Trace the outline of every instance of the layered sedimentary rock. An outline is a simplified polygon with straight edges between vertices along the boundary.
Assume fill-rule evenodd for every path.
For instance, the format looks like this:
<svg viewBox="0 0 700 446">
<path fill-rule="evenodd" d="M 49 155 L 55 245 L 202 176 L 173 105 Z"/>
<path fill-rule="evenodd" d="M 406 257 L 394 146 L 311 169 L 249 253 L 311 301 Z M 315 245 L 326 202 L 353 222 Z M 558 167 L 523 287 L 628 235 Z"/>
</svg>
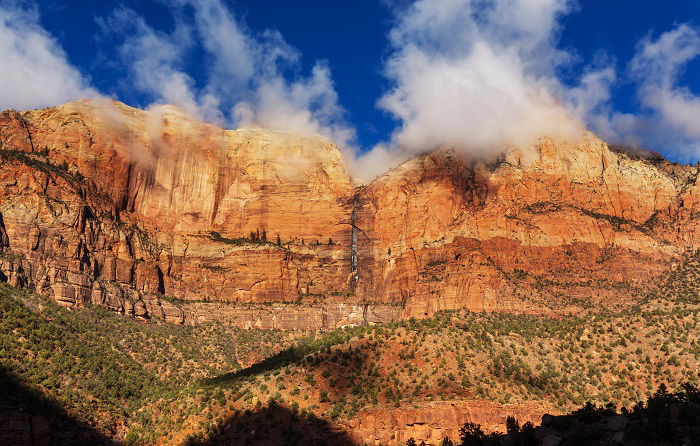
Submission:
<svg viewBox="0 0 700 446">
<path fill-rule="evenodd" d="M 576 311 L 597 305 L 625 305 L 641 295 L 683 250 L 698 248 L 700 221 L 698 168 L 619 153 L 589 133 L 572 142 L 543 139 L 530 147 L 507 150 L 498 162 L 487 164 L 461 159 L 447 148 L 412 159 L 369 184 L 355 187 L 346 171 L 339 148 L 321 137 L 266 130 L 226 130 L 196 121 L 171 106 L 143 112 L 116 102 L 83 101 L 26 113 L 7 111 L 0 115 L 0 279 L 41 292 L 71 307 L 98 304 L 129 314 L 184 323 L 221 318 L 245 326 L 282 326 L 292 328 L 334 328 L 345 324 L 379 322 L 453 308 L 545 312 Z M 241 304 L 273 304 L 274 311 L 241 308 Z M 294 313 L 290 304 L 305 307 Z"/>
<path fill-rule="evenodd" d="M 565 311 L 593 305 L 615 305 L 642 293 L 652 279 L 667 267 L 669 260 L 689 249 L 697 249 L 700 222 L 698 167 L 675 165 L 659 159 L 637 159 L 627 154 L 613 152 L 604 142 L 588 133 L 575 143 L 553 142 L 545 138 L 531 148 L 509 151 L 499 162 L 489 165 L 469 164 L 448 150 L 413 159 L 362 189 L 358 222 L 362 235 L 359 248 L 361 293 L 382 296 L 385 301 L 405 302 L 405 315 L 421 316 L 438 310 L 466 307 L 476 310 Z"/>
<path fill-rule="evenodd" d="M 328 303 L 299 305 L 282 303 L 270 304 L 248 304 L 230 305 L 219 303 L 204 303 L 198 302 L 187 305 L 184 310 L 185 314 L 185 323 L 197 323 L 217 321 L 226 323 L 245 329 L 255 328 L 264 329 L 327 331 L 349 326 L 387 323 L 400 320 L 403 313 L 403 307 L 397 305 Z"/>
<path fill-rule="evenodd" d="M 467 422 L 477 422 L 487 431 L 506 432 L 506 419 L 511 416 L 524 423 L 529 422 L 537 425 L 547 411 L 541 404 L 533 403 L 505 405 L 482 400 L 461 400 L 432 402 L 412 409 L 399 408 L 385 409 L 368 409 L 362 411 L 345 425 L 353 440 L 358 444 L 405 444 L 411 437 L 418 443 L 423 442 L 427 445 L 439 445 L 445 437 L 453 439 L 459 438 L 459 429 Z"/>
<path fill-rule="evenodd" d="M 26 285 L 69 305 L 102 304 L 137 316 L 160 315 L 181 322 L 184 312 L 176 306 L 153 297 L 158 295 L 185 300 L 239 302 L 291 302 L 308 295 L 339 294 L 346 288 L 349 260 L 346 249 L 350 231 L 348 201 L 352 188 L 338 149 L 321 138 L 258 130 L 227 131 L 194 121 L 172 107 L 146 112 L 115 103 L 79 102 L 29 113 L 5 112 L 0 119 L 3 167 L 0 173 L 4 278 L 16 285 Z"/>
</svg>

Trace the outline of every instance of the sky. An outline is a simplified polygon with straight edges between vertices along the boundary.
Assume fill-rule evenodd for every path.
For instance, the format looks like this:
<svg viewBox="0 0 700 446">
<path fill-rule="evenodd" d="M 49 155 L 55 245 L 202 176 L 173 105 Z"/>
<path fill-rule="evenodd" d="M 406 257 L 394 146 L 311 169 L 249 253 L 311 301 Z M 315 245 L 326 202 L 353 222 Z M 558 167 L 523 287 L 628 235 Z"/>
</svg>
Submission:
<svg viewBox="0 0 700 446">
<path fill-rule="evenodd" d="M 174 103 L 198 118 L 229 128 L 256 126 L 322 134 L 340 145 L 354 174 L 368 179 L 409 156 L 447 145 L 471 158 L 488 158 L 513 145 L 527 145 L 541 135 L 567 136 L 587 127 L 608 141 L 656 150 L 675 162 L 700 161 L 700 0 L 365 0 L 133 0 L 89 2 L 74 0 L 0 0 L 0 108 L 31 109 L 55 105 L 84 97 L 116 99 L 138 108 L 153 109 L 159 104 Z"/>
</svg>

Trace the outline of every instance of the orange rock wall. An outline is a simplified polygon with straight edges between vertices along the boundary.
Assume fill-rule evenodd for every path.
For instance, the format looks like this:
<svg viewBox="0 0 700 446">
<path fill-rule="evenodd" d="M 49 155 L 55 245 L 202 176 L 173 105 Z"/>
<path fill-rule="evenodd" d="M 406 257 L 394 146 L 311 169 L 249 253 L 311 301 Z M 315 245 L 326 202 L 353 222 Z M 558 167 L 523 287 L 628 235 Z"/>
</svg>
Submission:
<svg viewBox="0 0 700 446">
<path fill-rule="evenodd" d="M 698 168 L 639 160 L 611 151 L 605 143 L 587 133 L 576 144 L 544 140 L 527 151 L 510 151 L 497 166 L 469 165 L 448 150 L 413 159 L 374 181 L 360 191 L 360 282 L 361 293 L 381 296 L 388 301 L 406 303 L 405 316 L 421 316 L 441 309 L 468 308 L 475 310 L 550 311 L 576 311 L 589 304 L 618 305 L 634 299 L 669 265 L 669 260 L 689 249 L 698 249 L 700 221 Z M 526 165 L 525 158 L 535 159 Z"/>
<path fill-rule="evenodd" d="M 193 120 L 171 106 L 145 112 L 118 103 L 82 102 L 22 113 L 11 111 L 0 114 L 0 267 L 1 279 L 42 292 L 69 306 L 99 304 L 140 317 L 159 317 L 178 322 L 198 320 L 191 303 L 292 303 L 304 306 L 392 304 L 404 317 L 428 315 L 441 309 L 574 312 L 598 305 L 623 306 L 638 298 L 683 250 L 698 248 L 700 217 L 698 168 L 640 159 L 616 152 L 588 133 L 575 142 L 542 140 L 530 147 L 510 150 L 496 163 L 486 165 L 461 159 L 446 148 L 408 161 L 365 186 L 353 186 L 338 148 L 322 138 L 265 130 L 225 130 Z M 356 205 L 357 282 L 352 281 L 351 260 L 352 207 Z M 215 310 L 223 318 L 239 318 L 234 311 Z M 344 308 L 334 319 L 352 319 Z"/>
</svg>

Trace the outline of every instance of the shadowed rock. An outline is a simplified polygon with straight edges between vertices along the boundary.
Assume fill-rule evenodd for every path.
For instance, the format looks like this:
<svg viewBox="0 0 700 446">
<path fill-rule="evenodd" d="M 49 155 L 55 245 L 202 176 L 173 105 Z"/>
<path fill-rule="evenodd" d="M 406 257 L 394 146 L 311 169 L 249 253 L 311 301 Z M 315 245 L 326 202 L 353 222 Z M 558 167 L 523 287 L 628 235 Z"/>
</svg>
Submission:
<svg viewBox="0 0 700 446">
<path fill-rule="evenodd" d="M 72 417 L 61 407 L 46 398 L 38 392 L 26 387 L 7 371 L 0 367 L 0 444 L 4 446 L 92 445 L 109 445 L 113 442 L 90 426 Z"/>
</svg>

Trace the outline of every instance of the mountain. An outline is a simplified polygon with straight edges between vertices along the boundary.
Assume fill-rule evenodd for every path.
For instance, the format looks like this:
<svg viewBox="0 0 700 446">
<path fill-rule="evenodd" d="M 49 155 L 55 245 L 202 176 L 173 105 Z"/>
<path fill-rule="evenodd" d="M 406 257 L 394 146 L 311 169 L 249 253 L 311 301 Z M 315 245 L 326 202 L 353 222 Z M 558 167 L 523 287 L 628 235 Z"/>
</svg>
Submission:
<svg viewBox="0 0 700 446">
<path fill-rule="evenodd" d="M 613 146 L 586 132 L 575 141 L 542 138 L 528 147 L 509 148 L 493 161 L 470 160 L 449 146 L 412 158 L 365 185 L 352 179 L 338 147 L 321 137 L 259 129 L 226 130 L 196 120 L 171 105 L 143 111 L 116 102 L 80 101 L 42 110 L 0 113 L 0 282 L 0 338 L 0 443 L 39 444 L 257 444 L 404 444 L 412 438 L 435 445 L 445 436 L 457 439 L 465 423 L 479 423 L 488 432 L 514 428 L 508 416 L 543 426 L 521 430 L 547 444 L 574 442 L 582 435 L 643 439 L 637 444 L 655 444 L 661 432 L 692 439 L 696 398 L 698 378 L 700 305 L 700 166 L 673 164 L 653 154 Z M 583 405 L 588 401 L 616 406 L 603 409 Z M 652 424 L 640 427 L 646 417 L 661 413 Z M 492 441 L 521 441 L 493 434 Z M 663 383 L 674 393 L 655 392 Z"/>
<path fill-rule="evenodd" d="M 635 302 L 669 264 L 700 244 L 700 182 L 697 168 L 617 150 L 588 132 L 574 143 L 543 138 L 531 147 L 511 149 L 492 164 L 464 160 L 448 148 L 413 158 L 366 185 L 353 184 L 338 147 L 320 137 L 256 129 L 226 130 L 194 120 L 171 105 L 144 112 L 117 102 L 83 101 L 22 113 L 10 110 L 0 114 L 0 192 L 2 279 L 29 288 L 69 306 L 100 305 L 140 317 L 187 323 L 216 319 L 232 321 L 243 327 L 331 329 L 341 326 L 429 316 L 441 309 L 500 310 L 549 314 L 580 312 L 599 307 L 621 308 Z"/>
<path fill-rule="evenodd" d="M 574 144 L 543 139 L 529 151 L 514 150 L 492 165 L 468 167 L 451 153 L 433 153 L 410 161 L 373 182 L 361 192 L 363 216 L 359 223 L 367 237 L 367 251 L 359 250 L 370 266 L 365 269 L 369 291 L 388 300 L 405 302 L 404 315 L 423 316 L 440 309 L 503 310 L 551 313 L 577 311 L 593 306 L 618 306 L 633 301 L 640 290 L 646 288 L 671 259 L 697 246 L 700 218 L 698 168 L 632 158 L 626 154 L 612 151 L 608 145 L 589 133 Z"/>
</svg>

